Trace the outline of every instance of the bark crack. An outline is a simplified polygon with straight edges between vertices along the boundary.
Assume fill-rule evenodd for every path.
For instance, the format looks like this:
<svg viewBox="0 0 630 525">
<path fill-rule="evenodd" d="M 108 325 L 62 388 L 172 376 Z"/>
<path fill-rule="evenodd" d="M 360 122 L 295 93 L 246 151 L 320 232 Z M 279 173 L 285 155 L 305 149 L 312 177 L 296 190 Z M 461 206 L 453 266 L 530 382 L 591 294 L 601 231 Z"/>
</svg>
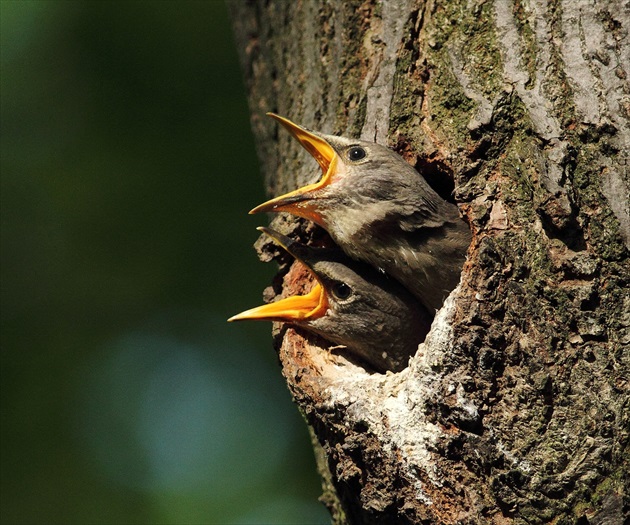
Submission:
<svg viewBox="0 0 630 525">
<path fill-rule="evenodd" d="M 394 90 L 394 79 L 399 48 L 402 44 L 403 36 L 403 30 L 409 18 L 413 0 L 405 0 L 394 2 L 382 0 L 380 4 L 382 15 L 382 23 L 372 23 L 371 27 L 374 31 L 371 39 L 383 44 L 382 50 L 376 57 L 378 64 L 378 74 L 367 91 L 367 104 L 365 120 L 361 133 L 361 139 L 376 142 L 380 144 L 387 144 L 391 106 Z"/>
</svg>

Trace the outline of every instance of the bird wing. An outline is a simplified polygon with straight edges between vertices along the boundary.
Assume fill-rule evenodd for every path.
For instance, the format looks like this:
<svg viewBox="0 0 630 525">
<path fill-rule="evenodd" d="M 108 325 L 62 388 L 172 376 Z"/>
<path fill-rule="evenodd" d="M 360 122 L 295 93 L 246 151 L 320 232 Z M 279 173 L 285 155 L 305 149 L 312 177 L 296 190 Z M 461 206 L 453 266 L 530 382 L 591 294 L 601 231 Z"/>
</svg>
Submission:
<svg viewBox="0 0 630 525">
<path fill-rule="evenodd" d="M 398 210 L 397 217 L 398 225 L 402 231 L 412 232 L 427 229 L 439 228 L 450 222 L 454 219 L 458 217 L 457 208 L 453 205 L 444 201 L 441 202 L 435 199 L 424 199 L 419 203 L 412 205 L 403 206 Z"/>
</svg>

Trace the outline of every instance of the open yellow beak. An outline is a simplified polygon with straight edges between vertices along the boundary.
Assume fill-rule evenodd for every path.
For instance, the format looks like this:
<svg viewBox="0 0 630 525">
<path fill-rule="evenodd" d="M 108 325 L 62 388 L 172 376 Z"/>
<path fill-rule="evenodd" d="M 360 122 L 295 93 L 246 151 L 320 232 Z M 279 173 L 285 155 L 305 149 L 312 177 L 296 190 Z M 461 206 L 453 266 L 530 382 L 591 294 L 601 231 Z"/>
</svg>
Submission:
<svg viewBox="0 0 630 525">
<path fill-rule="evenodd" d="M 247 310 L 228 319 L 229 322 L 243 320 L 261 320 L 291 322 L 301 321 L 309 319 L 316 319 L 323 316 L 328 308 L 326 296 L 319 281 L 312 290 L 307 295 L 298 295 L 285 298 L 275 302 Z"/>
<path fill-rule="evenodd" d="M 329 184 L 336 169 L 338 155 L 326 140 L 283 117 L 270 113 L 266 114 L 275 119 L 293 135 L 300 143 L 315 159 L 321 167 L 323 176 L 317 183 L 307 185 L 294 191 L 270 200 L 252 209 L 249 213 L 253 214 L 261 212 L 274 212 L 285 211 L 312 220 L 317 223 L 321 223 L 321 219 L 310 201 L 314 196 L 315 192 Z"/>
</svg>

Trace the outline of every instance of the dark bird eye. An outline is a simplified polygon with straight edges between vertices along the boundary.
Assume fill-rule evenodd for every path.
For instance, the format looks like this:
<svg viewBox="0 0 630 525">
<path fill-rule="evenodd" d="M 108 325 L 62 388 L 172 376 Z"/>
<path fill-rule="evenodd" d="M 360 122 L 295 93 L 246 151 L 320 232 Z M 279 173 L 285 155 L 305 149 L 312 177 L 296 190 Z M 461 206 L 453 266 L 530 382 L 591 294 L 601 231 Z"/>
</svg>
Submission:
<svg viewBox="0 0 630 525">
<path fill-rule="evenodd" d="M 343 300 L 349 298 L 352 293 L 352 289 L 346 284 L 341 282 L 335 284 L 332 289 L 333 294 L 339 299 Z"/>
<path fill-rule="evenodd" d="M 351 161 L 357 161 L 362 159 L 366 157 L 367 153 L 365 149 L 361 147 L 357 146 L 356 146 L 349 149 L 348 156 Z"/>
</svg>

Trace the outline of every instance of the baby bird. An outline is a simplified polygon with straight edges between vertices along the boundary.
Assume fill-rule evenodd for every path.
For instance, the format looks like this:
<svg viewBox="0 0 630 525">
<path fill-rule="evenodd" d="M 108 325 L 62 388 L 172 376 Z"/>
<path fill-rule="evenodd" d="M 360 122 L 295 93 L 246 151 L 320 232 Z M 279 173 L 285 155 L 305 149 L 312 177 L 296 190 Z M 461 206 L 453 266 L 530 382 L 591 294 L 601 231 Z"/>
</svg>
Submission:
<svg viewBox="0 0 630 525">
<path fill-rule="evenodd" d="M 378 372 L 399 371 L 406 367 L 410 358 L 424 339 L 430 328 L 431 317 L 423 306 L 399 283 L 366 264 L 352 260 L 338 250 L 306 246 L 273 230 L 263 227 L 259 228 L 311 271 L 317 282 L 312 291 L 305 295 L 296 295 L 246 311 L 232 317 L 228 321 L 247 320 L 265 320 L 286 322 L 317 334 L 332 342 L 346 347 L 348 352 Z"/>
<path fill-rule="evenodd" d="M 469 227 L 460 217 L 457 207 L 441 198 L 428 184 L 422 176 L 400 156 L 386 147 L 374 143 L 325 134 L 305 129 L 282 117 L 268 114 L 286 128 L 315 159 L 322 169 L 323 175 L 319 181 L 268 201 L 253 209 L 249 213 L 270 212 L 288 212 L 313 221 L 324 228 L 345 253 L 353 259 L 365 262 L 393 277 L 408 288 L 431 313 L 440 308 L 446 296 L 458 284 L 471 237 Z"/>
</svg>

